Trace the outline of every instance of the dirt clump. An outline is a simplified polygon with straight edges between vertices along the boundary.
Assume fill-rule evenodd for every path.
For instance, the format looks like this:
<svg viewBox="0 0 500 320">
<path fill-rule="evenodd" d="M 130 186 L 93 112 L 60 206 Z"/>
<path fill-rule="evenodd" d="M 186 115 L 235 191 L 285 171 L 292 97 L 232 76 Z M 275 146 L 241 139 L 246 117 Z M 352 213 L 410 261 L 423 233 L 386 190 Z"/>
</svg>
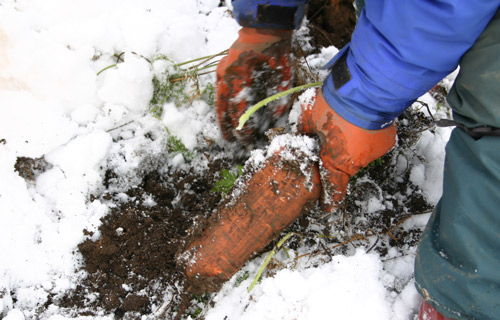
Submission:
<svg viewBox="0 0 500 320">
<path fill-rule="evenodd" d="M 18 157 L 14 166 L 17 173 L 24 179 L 28 182 L 34 182 L 39 175 L 52 167 L 43 157 L 38 158 L 22 157 Z"/>
</svg>

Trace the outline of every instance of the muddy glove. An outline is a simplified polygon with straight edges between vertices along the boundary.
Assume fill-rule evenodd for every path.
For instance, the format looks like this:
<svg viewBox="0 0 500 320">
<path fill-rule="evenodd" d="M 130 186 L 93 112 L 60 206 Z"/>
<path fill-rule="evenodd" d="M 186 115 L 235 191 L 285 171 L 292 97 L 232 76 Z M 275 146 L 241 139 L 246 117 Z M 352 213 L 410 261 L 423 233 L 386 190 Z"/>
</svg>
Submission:
<svg viewBox="0 0 500 320">
<path fill-rule="evenodd" d="M 223 138 L 229 141 L 238 141 L 243 145 L 250 145 L 288 111 L 291 101 L 288 97 L 277 100 L 269 104 L 251 117 L 242 130 L 237 131 L 239 117 L 249 108 L 258 102 L 274 94 L 292 88 L 292 73 L 290 59 L 292 31 L 280 30 L 259 29 L 243 27 L 239 32 L 239 37 L 230 48 L 227 56 L 220 61 L 217 68 L 217 80 L 216 87 L 217 93 L 216 108 L 218 120 L 222 132 Z"/>
<path fill-rule="evenodd" d="M 319 137 L 321 165 L 321 177 L 324 193 L 322 202 L 326 210 L 331 211 L 339 201 L 345 197 L 349 178 L 358 172 L 360 168 L 366 166 L 392 149 L 396 140 L 396 128 L 394 124 L 379 130 L 367 130 L 354 125 L 340 117 L 328 104 L 324 98 L 320 89 L 313 104 L 302 105 L 302 114 L 298 122 L 298 130 L 309 135 L 315 135 Z"/>
</svg>

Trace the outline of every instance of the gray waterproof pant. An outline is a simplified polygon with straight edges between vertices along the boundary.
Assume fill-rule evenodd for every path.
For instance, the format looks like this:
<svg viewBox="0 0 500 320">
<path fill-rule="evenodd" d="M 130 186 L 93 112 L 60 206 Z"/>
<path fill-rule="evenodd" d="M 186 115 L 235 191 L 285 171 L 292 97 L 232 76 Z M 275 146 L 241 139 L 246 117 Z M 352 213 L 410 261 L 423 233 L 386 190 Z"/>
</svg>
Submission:
<svg viewBox="0 0 500 320">
<path fill-rule="evenodd" d="M 415 276 L 418 289 L 424 298 L 449 319 L 500 319 L 500 137 L 484 137 L 476 141 L 462 130 L 457 128 L 453 132 L 446 149 L 443 195 L 435 210 L 421 239 L 415 266 Z"/>
<path fill-rule="evenodd" d="M 500 137 L 486 136 L 476 140 L 459 128 L 455 128 L 446 147 L 446 156 L 444 172 L 443 195 L 434 212 L 422 237 L 415 263 L 415 277 L 418 290 L 425 299 L 446 317 L 452 319 L 500 319 Z M 471 128 L 485 126 L 500 128 L 500 10 L 474 45 L 462 58 L 460 72 L 447 99 L 454 110 L 455 121 Z"/>
</svg>

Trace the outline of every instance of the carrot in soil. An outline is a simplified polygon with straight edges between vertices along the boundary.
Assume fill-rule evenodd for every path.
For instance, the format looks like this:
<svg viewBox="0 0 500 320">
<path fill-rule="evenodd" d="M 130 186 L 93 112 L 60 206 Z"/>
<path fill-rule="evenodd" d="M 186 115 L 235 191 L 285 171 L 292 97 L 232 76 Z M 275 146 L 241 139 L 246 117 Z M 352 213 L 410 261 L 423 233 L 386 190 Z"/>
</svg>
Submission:
<svg viewBox="0 0 500 320">
<path fill-rule="evenodd" d="M 307 172 L 303 172 L 303 162 L 298 160 L 283 160 L 279 152 L 268 158 L 260 170 L 253 174 L 239 193 L 233 201 L 221 204 L 211 218 L 201 236 L 189 244 L 184 255 L 185 273 L 188 279 L 187 291 L 196 294 L 215 291 L 244 265 L 246 261 L 265 247 L 296 219 L 300 216 L 304 208 L 310 205 L 315 205 L 320 196 L 321 190 L 320 174 L 317 164 L 309 160 Z"/>
</svg>

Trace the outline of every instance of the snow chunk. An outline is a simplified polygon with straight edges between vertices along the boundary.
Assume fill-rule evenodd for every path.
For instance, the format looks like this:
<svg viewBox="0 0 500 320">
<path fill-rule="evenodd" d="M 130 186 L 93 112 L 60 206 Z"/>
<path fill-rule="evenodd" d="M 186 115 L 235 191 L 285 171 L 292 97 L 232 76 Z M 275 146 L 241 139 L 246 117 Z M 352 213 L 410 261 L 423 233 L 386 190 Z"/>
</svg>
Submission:
<svg viewBox="0 0 500 320">
<path fill-rule="evenodd" d="M 110 135 L 104 132 L 96 132 L 84 136 L 80 136 L 65 146 L 61 147 L 46 155 L 46 160 L 54 166 L 52 169 L 40 175 L 37 181 L 36 190 L 55 206 L 63 214 L 71 215 L 72 216 L 82 214 L 87 210 L 87 193 L 101 185 L 102 178 L 99 166 L 106 156 L 110 147 L 112 141 Z"/>
<path fill-rule="evenodd" d="M 296 126 L 298 123 L 299 119 L 302 114 L 302 106 L 307 107 L 312 107 L 315 101 L 316 93 L 317 95 L 317 90 L 313 88 L 309 88 L 304 93 L 300 95 L 298 101 L 294 103 L 291 110 L 289 114 L 289 118 L 288 120 L 291 125 L 292 123 L 292 129 L 295 133 L 297 130 Z"/>
<path fill-rule="evenodd" d="M 21 311 L 17 309 L 14 309 L 10 311 L 9 312 L 5 318 L 2 319 L 6 320 L 23 320 L 25 319 L 24 315 Z"/>
<path fill-rule="evenodd" d="M 147 109 L 153 93 L 153 82 L 152 84 L 153 74 L 150 65 L 145 59 L 131 53 L 125 53 L 125 62 L 118 64 L 115 68 L 104 71 L 102 75 L 104 78 L 103 84 L 98 91 L 98 95 L 102 102 L 124 106 L 131 112 L 140 114 L 144 113 Z"/>
<path fill-rule="evenodd" d="M 75 109 L 71 114 L 71 119 L 75 122 L 79 124 L 84 125 L 88 124 L 94 121 L 100 112 L 99 108 L 96 107 L 92 105 L 86 104 Z"/>
<path fill-rule="evenodd" d="M 111 137 L 108 133 L 102 132 L 95 132 L 87 135 L 78 137 L 65 146 L 61 147 L 46 155 L 46 160 L 50 163 L 56 166 L 59 166 L 66 176 L 77 175 L 83 175 L 89 170 L 94 169 L 106 156 L 112 141 Z"/>
<path fill-rule="evenodd" d="M 178 137 L 181 141 L 189 150 L 193 150 L 198 145 L 197 136 L 201 131 L 203 127 L 203 123 L 199 119 L 199 114 L 209 110 L 203 107 L 203 102 L 199 101 L 194 107 L 186 107 L 181 110 L 173 103 L 168 103 L 164 105 L 164 109 L 162 117 L 162 121 L 168 129 L 170 133 Z"/>
<path fill-rule="evenodd" d="M 373 197 L 369 199 L 367 203 L 367 213 L 374 213 L 381 210 L 385 209 L 386 207 L 382 201 L 383 200 L 381 200 L 377 198 Z"/>
<path fill-rule="evenodd" d="M 419 154 L 426 159 L 426 163 L 424 164 L 415 165 L 411 172 L 410 181 L 421 188 L 427 200 L 432 204 L 436 204 L 442 195 L 442 185 L 444 164 L 445 150 L 446 143 L 448 142 L 451 131 L 451 128 L 436 128 L 435 133 L 434 134 L 429 131 L 425 131 L 423 132 L 419 141 L 416 146 L 418 155 Z"/>
<path fill-rule="evenodd" d="M 307 136 L 303 135 L 297 135 L 285 134 L 276 136 L 271 142 L 268 148 L 266 153 L 268 158 L 278 152 L 284 160 L 297 160 L 297 152 L 311 158 L 317 160 L 317 144 L 315 140 Z"/>
<path fill-rule="evenodd" d="M 266 150 L 259 149 L 252 151 L 250 157 L 245 164 L 245 168 L 257 170 L 262 166 L 267 159 L 277 154 L 278 154 L 283 161 L 299 161 L 302 172 L 307 176 L 310 174 L 308 170 L 311 162 L 315 162 L 318 161 L 317 151 L 318 147 L 317 142 L 312 138 L 304 135 L 282 134 L 273 138 Z"/>
</svg>

